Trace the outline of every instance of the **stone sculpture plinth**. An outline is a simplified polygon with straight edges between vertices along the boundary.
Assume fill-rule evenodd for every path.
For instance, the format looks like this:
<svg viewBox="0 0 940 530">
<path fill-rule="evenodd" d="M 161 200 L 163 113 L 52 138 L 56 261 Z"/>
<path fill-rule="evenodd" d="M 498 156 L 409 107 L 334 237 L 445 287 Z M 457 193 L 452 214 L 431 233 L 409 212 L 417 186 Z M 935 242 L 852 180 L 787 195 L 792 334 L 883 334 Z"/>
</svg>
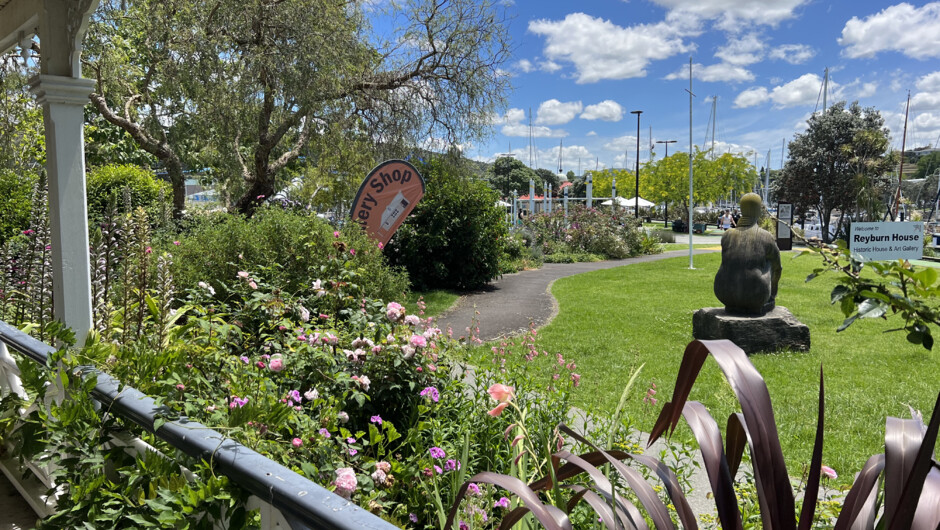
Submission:
<svg viewBox="0 0 940 530">
<path fill-rule="evenodd" d="M 760 316 L 729 313 L 725 308 L 714 307 L 700 309 L 693 314 L 693 335 L 695 339 L 706 340 L 727 339 L 732 341 L 748 354 L 786 349 L 796 351 L 808 351 L 810 347 L 810 335 L 809 328 L 794 317 L 790 311 L 780 305 Z"/>
</svg>

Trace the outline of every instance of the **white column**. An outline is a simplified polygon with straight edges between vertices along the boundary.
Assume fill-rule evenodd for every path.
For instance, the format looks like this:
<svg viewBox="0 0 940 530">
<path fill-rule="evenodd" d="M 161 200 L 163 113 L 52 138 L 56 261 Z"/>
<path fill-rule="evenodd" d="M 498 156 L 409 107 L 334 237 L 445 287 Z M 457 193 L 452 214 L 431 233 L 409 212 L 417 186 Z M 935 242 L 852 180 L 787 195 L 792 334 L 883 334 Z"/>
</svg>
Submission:
<svg viewBox="0 0 940 530">
<path fill-rule="evenodd" d="M 52 253 L 54 316 L 73 330 L 80 346 L 83 342 L 92 327 L 89 242 L 88 236 L 84 154 L 83 149 L 83 109 L 94 86 L 94 80 L 52 75 L 40 75 L 33 78 L 29 84 L 43 110 L 45 131 Z"/>
</svg>

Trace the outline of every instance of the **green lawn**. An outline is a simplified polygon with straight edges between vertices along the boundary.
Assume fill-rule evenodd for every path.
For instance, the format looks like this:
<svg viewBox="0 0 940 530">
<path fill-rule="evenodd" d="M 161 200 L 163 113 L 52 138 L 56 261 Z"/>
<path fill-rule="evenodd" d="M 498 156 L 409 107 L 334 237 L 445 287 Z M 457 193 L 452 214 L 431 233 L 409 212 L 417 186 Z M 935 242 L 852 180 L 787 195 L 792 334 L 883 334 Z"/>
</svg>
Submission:
<svg viewBox="0 0 940 530">
<path fill-rule="evenodd" d="M 669 251 L 687 249 L 690 247 L 687 241 L 683 243 L 664 243 L 664 251 Z M 716 248 L 720 247 L 720 241 L 715 243 L 703 244 L 694 244 L 693 247 L 697 249 L 702 248 Z"/>
<path fill-rule="evenodd" d="M 432 316 L 436 316 L 445 311 L 455 304 L 460 295 L 456 292 L 447 290 L 431 290 L 422 292 L 416 291 L 411 292 L 404 304 L 408 313 L 418 314 L 417 301 L 422 297 L 426 305 L 424 317 Z"/>
<path fill-rule="evenodd" d="M 907 342 L 903 334 L 883 332 L 900 325 L 899 320 L 864 320 L 837 335 L 836 330 L 843 318 L 838 308 L 828 304 L 835 276 L 825 275 L 805 284 L 804 279 L 820 261 L 813 255 L 793 259 L 785 252 L 778 304 L 786 307 L 812 330 L 812 347 L 809 353 L 760 354 L 750 358 L 768 382 L 790 475 L 799 476 L 811 455 L 816 418 L 819 367 L 823 364 L 826 378 L 826 433 L 823 463 L 836 469 L 842 477 L 850 480 L 869 456 L 882 451 L 886 416 L 910 417 L 909 405 L 922 411 L 928 419 L 940 385 L 940 351 L 929 352 Z M 611 413 L 633 368 L 646 362 L 627 410 L 645 431 L 650 429 L 658 412 L 640 401 L 651 383 L 656 383 L 660 405 L 670 397 L 684 347 L 692 338 L 692 313 L 699 308 L 720 305 L 712 292 L 713 278 L 721 259 L 718 253 L 694 257 L 696 270 L 689 270 L 687 257 L 651 262 L 584 274 L 558 280 L 551 289 L 560 306 L 558 317 L 538 334 L 538 347 L 575 361 L 583 377 L 580 391 L 575 393 L 576 406 Z M 714 361 L 706 364 L 690 398 L 704 402 L 723 429 L 728 413 L 739 410 Z"/>
</svg>

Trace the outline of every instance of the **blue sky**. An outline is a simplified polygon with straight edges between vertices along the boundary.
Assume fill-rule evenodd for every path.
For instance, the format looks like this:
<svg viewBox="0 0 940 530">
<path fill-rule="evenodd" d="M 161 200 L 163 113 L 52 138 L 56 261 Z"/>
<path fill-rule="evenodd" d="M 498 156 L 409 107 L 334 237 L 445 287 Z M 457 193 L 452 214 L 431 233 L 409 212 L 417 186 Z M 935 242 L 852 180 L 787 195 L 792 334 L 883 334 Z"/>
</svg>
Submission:
<svg viewBox="0 0 940 530">
<path fill-rule="evenodd" d="M 564 170 L 587 170 L 598 160 L 601 168 L 635 165 L 637 120 L 632 110 L 640 110 L 640 160 L 648 160 L 650 139 L 675 141 L 668 151 L 689 151 L 688 63 L 693 60 L 693 139 L 696 146 L 705 142 L 713 97 L 717 97 L 716 141 L 720 150 L 756 154 L 758 167 L 765 165 L 769 149 L 771 169 L 781 167 L 781 144 L 805 128 L 805 121 L 821 103 L 820 90 L 825 68 L 830 70 L 829 102 L 846 99 L 879 109 L 892 133 L 893 144 L 900 149 L 907 92 L 912 94 L 907 147 L 937 144 L 940 125 L 940 4 L 861 0 L 603 0 L 557 1 L 518 0 L 506 4 L 515 57 L 507 66 L 515 90 L 508 97 L 508 109 L 494 120 L 494 134 L 489 142 L 468 147 L 467 156 L 488 162 L 511 150 L 522 162 L 530 163 L 528 113 L 531 108 L 538 166 L 558 170 L 559 140 L 564 141 Z M 662 156 L 662 145 L 656 145 L 656 156 Z"/>
</svg>

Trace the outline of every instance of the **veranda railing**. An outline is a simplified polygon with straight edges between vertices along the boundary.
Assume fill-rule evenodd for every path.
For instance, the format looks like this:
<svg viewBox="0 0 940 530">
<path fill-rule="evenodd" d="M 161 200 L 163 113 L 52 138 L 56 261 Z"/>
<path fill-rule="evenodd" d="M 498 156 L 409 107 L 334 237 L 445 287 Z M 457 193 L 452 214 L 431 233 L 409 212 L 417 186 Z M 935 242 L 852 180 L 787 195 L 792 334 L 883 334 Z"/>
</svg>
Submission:
<svg viewBox="0 0 940 530">
<path fill-rule="evenodd" d="M 184 419 L 164 422 L 155 432 L 154 421 L 159 409 L 153 399 L 92 367 L 84 368 L 84 376 L 97 378 L 97 384 L 91 396 L 111 412 L 144 428 L 187 455 L 213 462 L 216 470 L 253 495 L 249 502 L 249 508 L 260 509 L 263 529 L 290 528 L 297 530 L 307 528 L 340 529 L 365 528 L 392 529 L 393 525 L 285 467 L 201 424 Z M 4 397 L 12 392 L 26 397 L 12 351 L 45 366 L 47 357 L 56 350 L 0 320 L 0 391 Z M 42 516 L 52 511 L 54 500 L 46 498 L 46 491 L 56 486 L 48 481 L 45 471 L 32 463 L 25 464 L 45 483 L 32 487 L 22 479 L 18 463 L 0 460 L 0 466 L 37 513 Z M 137 437 L 114 437 L 114 443 L 139 452 L 156 450 Z"/>
</svg>

